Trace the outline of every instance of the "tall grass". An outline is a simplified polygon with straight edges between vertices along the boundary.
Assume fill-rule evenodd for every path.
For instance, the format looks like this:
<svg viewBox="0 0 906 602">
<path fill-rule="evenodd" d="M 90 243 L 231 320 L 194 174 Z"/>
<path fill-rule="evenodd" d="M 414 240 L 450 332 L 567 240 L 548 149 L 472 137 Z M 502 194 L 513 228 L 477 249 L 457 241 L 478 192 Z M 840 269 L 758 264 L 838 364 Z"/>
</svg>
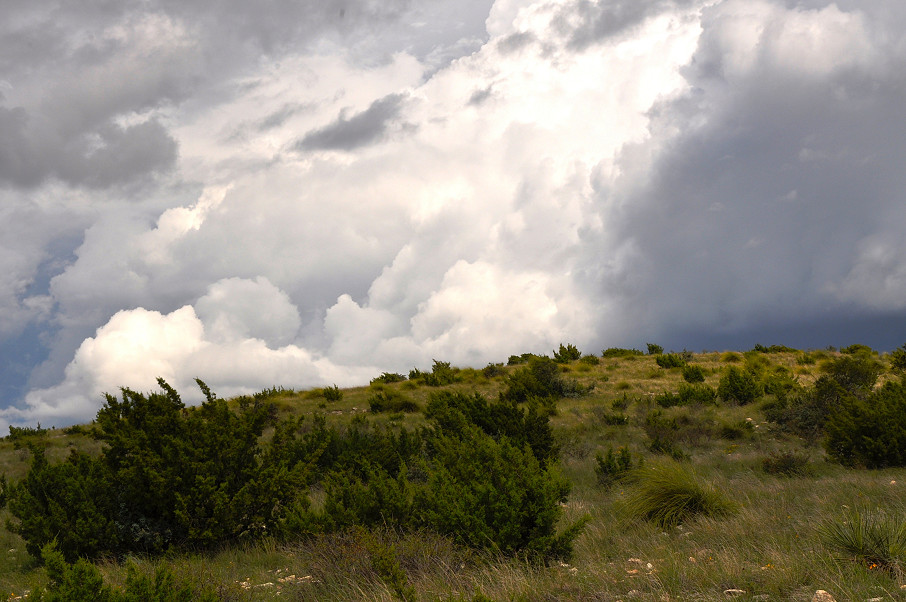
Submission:
<svg viewBox="0 0 906 602">
<path fill-rule="evenodd" d="M 698 516 L 716 517 L 731 514 L 737 507 L 723 493 L 698 478 L 691 469 L 677 462 L 665 462 L 647 465 L 637 470 L 633 476 L 636 485 L 626 501 L 626 509 L 630 516 L 647 519 L 661 527 L 672 527 Z"/>
</svg>

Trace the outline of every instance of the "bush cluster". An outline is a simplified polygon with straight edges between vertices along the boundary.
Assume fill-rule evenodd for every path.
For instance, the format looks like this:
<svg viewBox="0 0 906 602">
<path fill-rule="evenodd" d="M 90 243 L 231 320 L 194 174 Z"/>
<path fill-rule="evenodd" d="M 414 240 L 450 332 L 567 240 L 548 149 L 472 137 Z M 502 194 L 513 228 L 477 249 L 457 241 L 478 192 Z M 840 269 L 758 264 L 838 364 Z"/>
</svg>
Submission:
<svg viewBox="0 0 906 602">
<path fill-rule="evenodd" d="M 666 369 L 673 368 L 681 368 L 687 364 L 686 358 L 684 358 L 682 354 L 674 353 L 669 353 L 667 354 L 660 354 L 656 356 L 655 360 L 658 366 Z"/>
<path fill-rule="evenodd" d="M 557 450 L 549 423 L 549 414 L 535 399 L 523 404 L 503 398 L 491 403 L 480 395 L 439 391 L 430 397 L 427 413 L 429 424 L 415 431 L 376 427 L 360 416 L 346 427 L 330 426 L 319 416 L 304 428 L 301 419 L 277 420 L 274 406 L 247 397 L 235 412 L 198 381 L 207 399 L 199 408 L 187 408 L 173 389 L 161 379 L 162 392 L 143 395 L 124 388 L 122 401 L 109 395 L 97 418 L 97 433 L 106 445 L 98 458 L 75 452 L 62 464 L 51 465 L 35 444 L 31 469 L 23 480 L 9 487 L 9 507 L 13 529 L 25 539 L 29 553 L 40 559 L 41 549 L 54 540 L 64 560 L 135 554 L 157 554 L 176 549 L 203 549 L 264 535 L 282 537 L 361 526 L 434 531 L 465 545 L 543 561 L 567 557 L 584 520 L 557 531 L 570 485 L 557 469 Z M 325 493 L 323 508 L 315 510 L 308 504 L 308 486 L 318 482 Z M 378 391 L 382 403 L 391 398 L 390 392 Z"/>
<path fill-rule="evenodd" d="M 602 351 L 602 357 L 607 358 L 620 358 L 638 356 L 644 355 L 642 351 L 636 349 L 618 348 L 608 348 Z"/>
<path fill-rule="evenodd" d="M 10 527 L 24 539 L 29 553 L 39 558 L 43 547 L 55 539 L 65 559 L 134 553 L 157 554 L 173 548 L 205 548 L 242 538 L 255 537 L 275 528 L 288 510 L 309 503 L 301 486 L 307 481 L 307 462 L 286 453 L 299 434 L 300 420 L 277 420 L 274 406 L 245 397 L 235 413 L 198 381 L 207 399 L 199 408 L 186 408 L 175 390 L 162 380 L 158 381 L 164 391 L 145 395 L 123 388 L 121 401 L 109 394 L 97 415 L 97 436 L 105 445 L 98 458 L 74 451 L 62 464 L 49 465 L 40 446 L 31 445 L 33 457 L 28 475 L 9 490 Z M 272 437 L 266 442 L 261 439 L 266 426 L 275 429 Z"/>
<path fill-rule="evenodd" d="M 740 369 L 734 366 L 730 366 L 721 377 L 718 385 L 717 394 L 720 398 L 726 402 L 732 401 L 741 404 L 745 404 L 750 403 L 762 396 L 763 392 L 762 386 L 750 371 Z"/>
<path fill-rule="evenodd" d="M 560 343 L 559 350 L 554 351 L 553 358 L 556 363 L 565 364 L 580 359 L 582 354 L 576 346 L 572 344 L 568 344 L 565 346 Z"/>
</svg>

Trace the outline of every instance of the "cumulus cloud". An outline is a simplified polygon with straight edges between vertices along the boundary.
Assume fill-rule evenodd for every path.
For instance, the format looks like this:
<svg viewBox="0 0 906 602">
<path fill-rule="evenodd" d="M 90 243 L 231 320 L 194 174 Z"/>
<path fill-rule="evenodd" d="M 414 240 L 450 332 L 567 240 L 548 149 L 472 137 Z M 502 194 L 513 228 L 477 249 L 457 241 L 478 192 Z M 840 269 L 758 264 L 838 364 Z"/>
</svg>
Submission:
<svg viewBox="0 0 906 602">
<path fill-rule="evenodd" d="M 222 396 L 266 387 L 361 383 L 381 371 L 427 366 L 433 358 L 474 366 L 572 341 L 587 351 L 654 340 L 678 347 L 764 343 L 813 344 L 805 330 L 822 333 L 821 347 L 864 327 L 869 344 L 886 344 L 892 324 L 906 323 L 902 191 L 906 9 L 881 1 L 693 0 L 598 1 L 510 0 L 397 4 L 276 2 L 272 12 L 224 1 L 224 19 L 205 20 L 212 3 L 159 1 L 78 12 L 61 6 L 53 30 L 49 13 L 26 2 L 14 5 L 22 18 L 0 26 L 0 49 L 39 44 L 33 71 L 0 57 L 0 159 L 1 193 L 16 201 L 4 216 L 34 216 L 10 244 L 0 243 L 0 265 L 6 266 L 0 304 L 13 318 L 0 323 L 0 336 L 26 336 L 18 321 L 43 325 L 49 354 L 23 403 L 3 414 L 8 421 L 88 420 L 100 403 L 99 392 L 125 385 L 146 391 L 160 375 L 188 394 L 197 375 Z M 49 243 L 59 231 L 67 243 L 52 251 Z M 761 340 L 768 333 L 799 339 Z M 90 24 L 95 37 L 78 36 Z"/>
</svg>

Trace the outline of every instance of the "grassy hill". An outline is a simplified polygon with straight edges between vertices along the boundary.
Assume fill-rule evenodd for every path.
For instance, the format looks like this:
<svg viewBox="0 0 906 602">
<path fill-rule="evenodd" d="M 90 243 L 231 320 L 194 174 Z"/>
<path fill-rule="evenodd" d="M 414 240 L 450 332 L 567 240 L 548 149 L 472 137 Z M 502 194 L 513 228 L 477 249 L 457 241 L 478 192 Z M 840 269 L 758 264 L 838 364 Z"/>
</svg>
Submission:
<svg viewBox="0 0 906 602">
<path fill-rule="evenodd" d="M 813 439 L 776 422 L 778 398 L 809 390 L 841 353 L 763 348 L 759 351 L 674 354 L 673 358 L 699 369 L 669 367 L 663 356 L 622 353 L 616 350 L 559 364 L 560 376 L 573 387 L 568 396 L 557 399 L 550 421 L 559 450 L 558 470 L 572 485 L 561 520 L 564 526 L 588 518 L 570 559 L 543 564 L 466 546 L 433 532 L 353 528 L 292 539 L 268 537 L 204 552 L 97 562 L 107 582 L 122 588 L 130 569 L 146 576 L 165 566 L 176 580 L 214 591 L 223 600 L 652 600 L 811 600 L 817 589 L 827 590 L 839 600 L 906 599 L 906 575 L 898 562 L 906 557 L 906 470 L 850 468 L 829 459 L 819 435 Z M 492 401 L 510 385 L 521 364 L 490 366 L 484 370 L 450 368 L 447 375 L 453 382 L 431 387 L 430 369 L 413 380 L 376 379 L 370 386 L 341 390 L 294 391 L 277 388 L 260 393 L 286 416 L 305 416 L 307 425 L 322 415 L 329 425 L 347 426 L 363 419 L 388 427 L 413 429 L 425 424 L 424 411 L 433 393 L 445 390 L 479 393 Z M 11 483 L 25 477 L 32 457 L 24 441 L 40 441 L 51 463 L 62 461 L 73 448 L 97 455 L 102 445 L 91 436 L 92 425 L 40 433 L 24 431 L 0 441 L 0 470 Z M 47 571 L 26 553 L 24 540 L 0 526 L 0 590 L 14 599 L 47 583 Z M 718 390 L 731 367 L 755 376 L 761 391 L 750 404 L 724 399 L 682 399 L 678 394 L 701 376 L 700 390 Z M 703 512 L 662 520 L 644 510 L 644 503 L 670 504 L 657 497 L 674 485 L 695 498 Z M 873 526 L 894 538 L 874 546 L 886 549 L 887 556 L 859 555 L 872 545 L 847 546 L 847 537 L 870 537 Z M 882 370 L 876 386 L 899 379 L 889 357 L 863 352 Z M 379 400 L 404 400 L 422 411 L 370 411 Z M 324 503 L 324 489 L 315 485 L 309 495 L 315 508 Z M 627 462 L 634 470 L 621 473 Z"/>
</svg>

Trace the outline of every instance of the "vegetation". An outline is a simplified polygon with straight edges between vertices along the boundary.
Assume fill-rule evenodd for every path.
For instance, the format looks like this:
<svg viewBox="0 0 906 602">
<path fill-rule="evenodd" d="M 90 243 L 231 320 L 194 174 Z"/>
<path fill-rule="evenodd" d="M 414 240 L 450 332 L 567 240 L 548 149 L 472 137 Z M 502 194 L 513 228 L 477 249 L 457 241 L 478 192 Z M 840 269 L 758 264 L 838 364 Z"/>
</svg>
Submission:
<svg viewBox="0 0 906 602">
<path fill-rule="evenodd" d="M 16 427 L 0 443 L 0 502 L 6 502 L 0 536 L 0 589 L 37 600 L 266 600 L 521 600 L 552 599 L 725 600 L 727 590 L 741 590 L 738 599 L 811 600 L 816 589 L 826 589 L 840 601 L 902 598 L 906 467 L 906 386 L 897 350 L 887 355 L 861 346 L 806 351 L 760 345 L 744 353 L 678 353 L 686 368 L 665 369 L 657 362 L 664 349 L 609 351 L 566 361 L 526 353 L 478 371 L 435 361 L 429 373 L 383 374 L 364 387 L 297 392 L 279 387 L 231 400 L 219 399 L 199 382 L 207 400 L 196 408 L 186 407 L 165 382 L 158 393 L 111 396 L 93 423 L 64 429 Z"/>
</svg>

